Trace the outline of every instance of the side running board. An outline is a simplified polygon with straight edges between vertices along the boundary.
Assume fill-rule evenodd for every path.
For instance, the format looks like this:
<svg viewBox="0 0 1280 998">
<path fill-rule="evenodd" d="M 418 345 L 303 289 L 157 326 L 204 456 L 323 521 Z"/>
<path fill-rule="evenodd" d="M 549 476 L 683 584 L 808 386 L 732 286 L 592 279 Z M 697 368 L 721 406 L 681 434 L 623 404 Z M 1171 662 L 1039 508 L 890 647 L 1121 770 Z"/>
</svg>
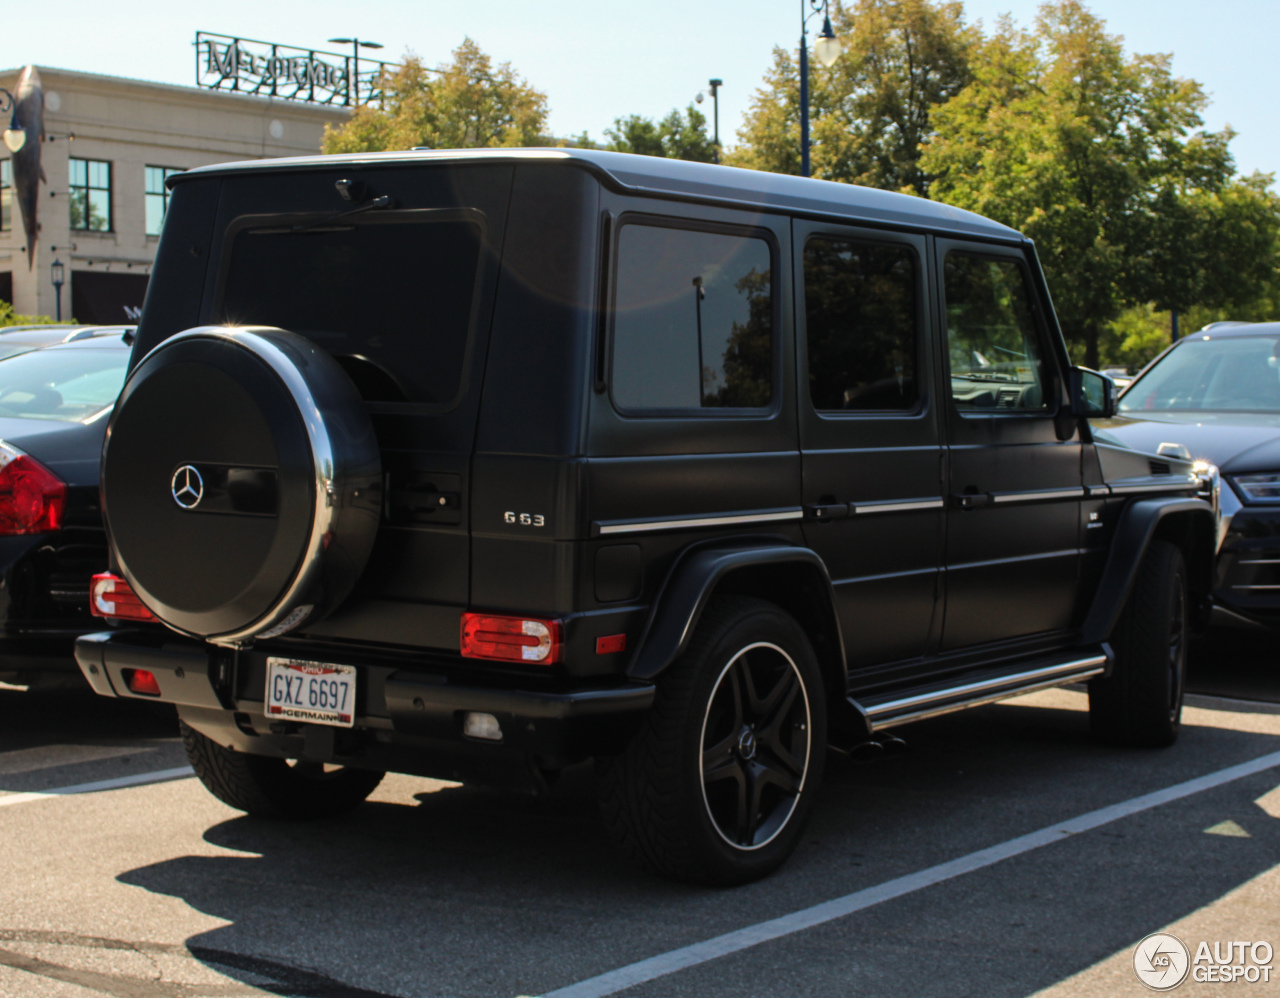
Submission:
<svg viewBox="0 0 1280 998">
<path fill-rule="evenodd" d="M 1096 654 L 1069 658 L 1028 662 L 1016 671 L 988 672 L 978 675 L 971 673 L 948 684 L 872 696 L 850 702 L 865 717 L 873 732 L 909 722 L 937 716 L 1038 690 L 1060 686 L 1084 680 L 1103 673 L 1109 666 L 1111 651 L 1104 644 Z"/>
</svg>

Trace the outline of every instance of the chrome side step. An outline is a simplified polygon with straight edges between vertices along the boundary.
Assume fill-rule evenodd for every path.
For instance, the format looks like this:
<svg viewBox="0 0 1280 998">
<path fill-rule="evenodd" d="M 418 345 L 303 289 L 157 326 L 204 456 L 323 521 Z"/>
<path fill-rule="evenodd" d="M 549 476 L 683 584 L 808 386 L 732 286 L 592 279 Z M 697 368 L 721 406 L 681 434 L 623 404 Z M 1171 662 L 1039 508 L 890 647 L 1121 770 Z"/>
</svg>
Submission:
<svg viewBox="0 0 1280 998">
<path fill-rule="evenodd" d="M 1075 683 L 1103 673 L 1108 666 L 1108 654 L 1104 651 L 1096 654 L 1048 664 L 904 696 L 890 694 L 891 699 L 870 698 L 853 702 L 867 719 L 873 732 L 909 722 L 933 717 L 1035 691 Z"/>
</svg>

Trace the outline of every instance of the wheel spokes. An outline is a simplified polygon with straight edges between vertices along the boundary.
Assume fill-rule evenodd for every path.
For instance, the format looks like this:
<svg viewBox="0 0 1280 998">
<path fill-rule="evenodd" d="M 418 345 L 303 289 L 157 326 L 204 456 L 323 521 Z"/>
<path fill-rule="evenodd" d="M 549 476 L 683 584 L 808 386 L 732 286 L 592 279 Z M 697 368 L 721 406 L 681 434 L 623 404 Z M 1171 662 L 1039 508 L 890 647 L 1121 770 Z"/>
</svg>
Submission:
<svg viewBox="0 0 1280 998">
<path fill-rule="evenodd" d="M 755 781 L 763 791 L 764 786 L 776 786 L 786 797 L 795 797 L 800 791 L 799 773 L 792 773 L 784 766 L 766 756 L 757 758 L 752 767 Z"/>
<path fill-rule="evenodd" d="M 708 784 L 733 777 L 740 773 L 740 767 L 733 750 L 737 742 L 736 732 L 709 749 L 704 750 L 702 757 L 702 774 L 704 783 Z"/>
</svg>

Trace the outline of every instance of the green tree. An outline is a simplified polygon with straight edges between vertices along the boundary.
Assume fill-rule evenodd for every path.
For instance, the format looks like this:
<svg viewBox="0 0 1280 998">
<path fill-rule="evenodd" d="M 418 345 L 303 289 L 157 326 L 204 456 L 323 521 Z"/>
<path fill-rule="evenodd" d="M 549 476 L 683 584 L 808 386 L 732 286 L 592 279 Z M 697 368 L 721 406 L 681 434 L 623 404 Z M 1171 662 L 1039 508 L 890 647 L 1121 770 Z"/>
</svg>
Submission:
<svg viewBox="0 0 1280 998">
<path fill-rule="evenodd" d="M 691 104 L 684 112 L 674 109 L 659 122 L 637 115 L 616 119 L 612 128 L 605 130 L 607 141 L 605 148 L 610 150 L 699 162 L 715 162 L 715 147 L 713 139 L 707 134 L 706 117 Z"/>
<path fill-rule="evenodd" d="M 931 116 L 933 109 L 964 89 L 971 79 L 970 60 L 982 37 L 979 29 L 965 24 L 962 3 L 957 0 L 856 0 L 848 6 L 832 5 L 833 25 L 844 46 L 840 59 L 829 69 L 810 59 L 811 173 L 819 178 L 926 195 L 932 177 L 919 166 L 921 143 L 932 133 Z M 735 165 L 778 173 L 800 174 L 800 124 L 798 60 L 791 52 L 776 47 L 773 64 L 761 88 L 753 95 L 738 146 L 728 159 Z"/>
<path fill-rule="evenodd" d="M 1077 0 L 1057 0 L 1043 5 L 1033 31 L 1023 31 L 1004 17 L 972 61 L 974 81 L 931 115 L 935 135 L 926 140 L 919 167 L 934 176 L 930 196 L 1007 223 L 1036 239 L 1065 335 L 1089 366 L 1099 365 L 1102 333 L 1126 308 L 1151 303 L 1156 311 L 1228 304 L 1255 296 L 1257 286 L 1273 277 L 1280 208 L 1268 176 L 1236 177 L 1228 145 L 1232 132 L 1204 133 L 1201 113 L 1207 100 L 1198 82 L 1173 76 L 1169 55 L 1125 55 L 1121 38 L 1106 33 L 1104 23 Z"/>
<path fill-rule="evenodd" d="M 494 67 L 492 60 L 468 37 L 453 51 L 451 61 L 439 70 L 430 70 L 412 53 L 383 80 L 384 96 L 377 104 L 371 103 L 357 108 L 345 125 L 326 127 L 321 150 L 326 153 L 352 153 L 422 147 L 439 148 L 514 147 L 546 143 L 547 98 L 516 73 L 508 62 Z"/>
</svg>

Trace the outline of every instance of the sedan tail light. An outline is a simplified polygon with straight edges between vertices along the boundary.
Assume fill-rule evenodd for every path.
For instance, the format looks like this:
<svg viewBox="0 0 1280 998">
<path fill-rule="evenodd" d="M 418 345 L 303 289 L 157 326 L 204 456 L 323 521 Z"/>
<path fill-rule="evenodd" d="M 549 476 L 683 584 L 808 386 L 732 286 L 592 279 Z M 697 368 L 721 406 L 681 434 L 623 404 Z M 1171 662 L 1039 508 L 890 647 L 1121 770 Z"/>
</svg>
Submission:
<svg viewBox="0 0 1280 998">
<path fill-rule="evenodd" d="M 5 536 L 57 531 L 62 526 L 67 494 L 66 484 L 51 471 L 33 458 L 9 444 L 0 441 L 0 536 Z"/>
<path fill-rule="evenodd" d="M 551 664 L 559 661 L 562 647 L 560 621 L 470 613 L 463 613 L 461 620 L 460 646 L 463 657 L 542 664 Z"/>
<path fill-rule="evenodd" d="M 156 620 L 154 614 L 143 604 L 124 579 L 111 573 L 103 573 L 92 576 L 90 607 L 92 615 L 108 618 L 145 621 Z"/>
</svg>

